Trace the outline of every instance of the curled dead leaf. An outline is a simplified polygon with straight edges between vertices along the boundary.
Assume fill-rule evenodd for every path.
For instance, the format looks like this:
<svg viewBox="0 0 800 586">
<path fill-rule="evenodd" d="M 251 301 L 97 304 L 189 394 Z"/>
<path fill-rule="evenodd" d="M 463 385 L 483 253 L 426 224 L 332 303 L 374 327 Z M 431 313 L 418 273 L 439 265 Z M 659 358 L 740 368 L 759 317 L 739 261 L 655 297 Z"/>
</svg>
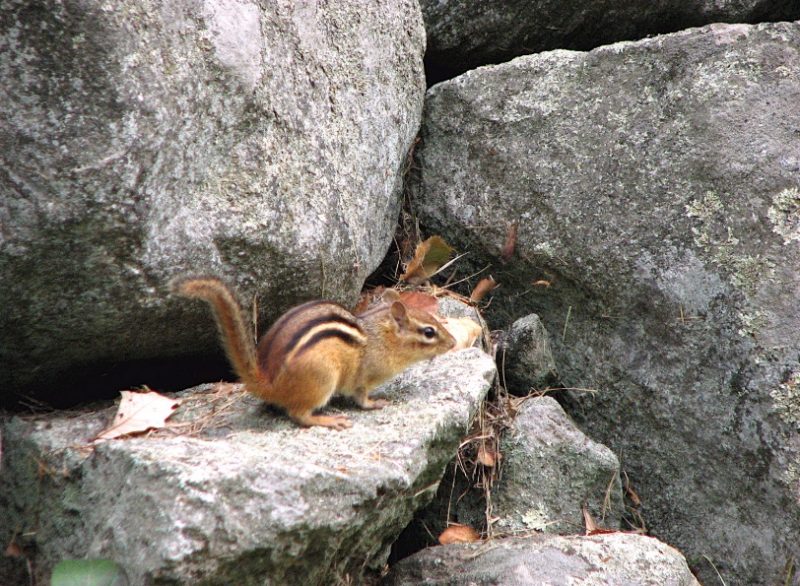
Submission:
<svg viewBox="0 0 800 586">
<path fill-rule="evenodd" d="M 595 531 L 599 528 L 585 503 L 582 507 L 582 512 L 584 520 L 585 526 L 585 534 L 590 535 L 592 531 Z"/>
<path fill-rule="evenodd" d="M 454 249 L 447 244 L 440 236 L 433 236 L 417 245 L 413 259 L 407 264 L 406 269 L 400 280 L 413 284 L 420 284 L 427 280 L 432 276 L 443 266 L 447 263 Z"/>
<path fill-rule="evenodd" d="M 481 326 L 470 318 L 465 317 L 459 318 L 446 318 L 440 319 L 443 325 L 450 333 L 456 341 L 453 351 L 472 347 L 477 339 L 479 338 L 482 332 Z"/>
<path fill-rule="evenodd" d="M 131 434 L 141 433 L 150 429 L 165 427 L 166 419 L 170 417 L 180 402 L 151 391 L 147 392 L 121 391 L 121 400 L 116 414 L 111 424 L 96 436 L 95 441 L 108 440 Z"/>
<path fill-rule="evenodd" d="M 478 448 L 477 455 L 477 461 L 484 466 L 491 468 L 496 466 L 497 462 L 502 458 L 501 454 L 497 452 L 493 443 L 482 441 Z"/>
<path fill-rule="evenodd" d="M 532 283 L 534 287 L 542 287 L 547 288 L 551 286 L 552 285 L 552 281 L 541 279 L 542 280 L 537 280 Z"/>
<path fill-rule="evenodd" d="M 516 248 L 518 226 L 517 222 L 513 222 L 507 227 L 506 239 L 501 254 L 501 261 L 505 263 L 509 262 L 513 256 Z"/>
<path fill-rule="evenodd" d="M 5 556 L 15 558 L 23 557 L 24 553 L 22 549 L 16 541 L 15 537 L 12 537 L 12 539 L 9 543 L 5 551 Z"/>
<path fill-rule="evenodd" d="M 483 299 L 487 294 L 498 286 L 494 278 L 490 276 L 481 280 L 472 291 L 469 300 L 473 303 L 477 303 Z"/>
<path fill-rule="evenodd" d="M 587 506 L 585 503 L 582 507 L 582 511 L 585 524 L 585 535 L 588 536 L 612 533 L 616 533 L 620 531 L 601 527 L 598 525 L 589 511 Z"/>
<path fill-rule="evenodd" d="M 480 540 L 479 534 L 471 527 L 465 525 L 453 524 L 443 531 L 438 538 L 440 545 L 446 545 L 456 543 L 472 543 Z"/>
</svg>

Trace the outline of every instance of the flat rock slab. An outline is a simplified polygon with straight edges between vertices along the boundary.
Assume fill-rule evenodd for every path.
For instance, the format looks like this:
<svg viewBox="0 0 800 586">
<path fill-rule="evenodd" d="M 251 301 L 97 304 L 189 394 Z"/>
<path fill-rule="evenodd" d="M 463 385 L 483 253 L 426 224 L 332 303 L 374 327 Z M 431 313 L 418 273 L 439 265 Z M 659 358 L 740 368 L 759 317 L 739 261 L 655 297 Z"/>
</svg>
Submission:
<svg viewBox="0 0 800 586">
<path fill-rule="evenodd" d="M 691 573 L 683 556 L 675 549 L 653 538 L 633 534 L 615 533 L 588 537 L 576 536 L 535 536 L 491 541 L 487 543 L 463 544 L 429 548 L 407 558 L 395 566 L 384 584 L 388 586 L 421 585 L 527 586 L 541 584 L 552 586 L 571 586 L 577 584 L 588 586 L 632 584 L 639 586 L 687 586 L 699 584 Z"/>
<path fill-rule="evenodd" d="M 380 411 L 361 411 L 344 401 L 336 401 L 329 410 L 342 409 L 353 422 L 352 429 L 340 432 L 322 428 L 303 429 L 242 391 L 238 385 L 207 385 L 182 393 L 175 427 L 142 437 L 104 442 L 90 447 L 87 441 L 105 427 L 113 416 L 113 408 L 97 411 L 4 420 L 2 431 L 4 445 L 0 494 L 0 539 L 7 544 L 15 533 L 21 545 L 36 548 L 35 567 L 43 584 L 56 560 L 74 558 L 111 558 L 123 566 L 133 584 L 173 583 L 234 584 L 324 584 L 361 577 L 364 572 L 385 563 L 389 547 L 417 509 L 433 497 L 446 463 L 452 458 L 494 376 L 496 367 L 490 357 L 475 348 L 446 355 L 416 366 L 384 388 L 382 395 L 393 403 Z M 7 558 L 0 566 L 0 583 L 12 583 L 22 575 Z"/>
</svg>

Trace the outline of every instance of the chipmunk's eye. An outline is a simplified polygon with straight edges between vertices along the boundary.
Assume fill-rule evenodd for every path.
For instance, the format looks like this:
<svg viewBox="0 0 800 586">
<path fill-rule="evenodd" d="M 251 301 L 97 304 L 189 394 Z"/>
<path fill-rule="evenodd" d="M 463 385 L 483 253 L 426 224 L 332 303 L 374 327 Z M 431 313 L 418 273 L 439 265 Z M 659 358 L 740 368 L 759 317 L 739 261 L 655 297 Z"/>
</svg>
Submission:
<svg viewBox="0 0 800 586">
<path fill-rule="evenodd" d="M 427 338 L 434 338 L 436 335 L 436 330 L 432 327 L 428 326 L 426 327 L 425 327 L 420 330 L 423 335 Z"/>
</svg>

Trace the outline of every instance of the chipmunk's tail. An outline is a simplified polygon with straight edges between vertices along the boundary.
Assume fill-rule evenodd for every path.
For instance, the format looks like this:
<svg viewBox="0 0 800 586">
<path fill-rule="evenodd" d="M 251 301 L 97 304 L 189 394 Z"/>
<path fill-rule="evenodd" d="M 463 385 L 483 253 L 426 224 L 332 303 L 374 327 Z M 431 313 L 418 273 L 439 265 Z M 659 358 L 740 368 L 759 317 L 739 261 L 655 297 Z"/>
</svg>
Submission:
<svg viewBox="0 0 800 586">
<path fill-rule="evenodd" d="M 251 393 L 261 396 L 266 390 L 260 388 L 264 383 L 261 378 L 253 339 L 249 333 L 244 321 L 241 309 L 231 290 L 217 277 L 198 277 L 173 280 L 171 286 L 173 293 L 190 298 L 204 299 L 211 307 L 218 326 L 224 349 L 235 372 Z"/>
</svg>

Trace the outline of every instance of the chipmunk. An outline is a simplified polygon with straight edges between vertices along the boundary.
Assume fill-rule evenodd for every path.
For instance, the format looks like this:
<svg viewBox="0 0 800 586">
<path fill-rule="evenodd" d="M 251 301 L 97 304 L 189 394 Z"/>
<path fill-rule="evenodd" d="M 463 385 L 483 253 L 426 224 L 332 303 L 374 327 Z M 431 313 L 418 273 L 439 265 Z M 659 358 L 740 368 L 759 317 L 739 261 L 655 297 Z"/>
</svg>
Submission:
<svg viewBox="0 0 800 586">
<path fill-rule="evenodd" d="M 217 277 L 179 279 L 172 284 L 173 292 L 185 297 L 203 299 L 211 305 L 229 361 L 248 392 L 272 404 L 283 408 L 294 421 L 303 426 L 323 426 L 341 430 L 352 426 L 348 417 L 336 415 L 315 415 L 313 411 L 326 405 L 334 393 L 351 396 L 362 409 L 378 409 L 388 405 L 387 401 L 370 399 L 370 391 L 414 363 L 443 353 L 454 347 L 455 339 L 430 313 L 405 306 L 400 300 L 382 304 L 356 316 L 332 301 L 312 301 L 291 309 L 276 321 L 255 347 L 246 327 L 239 305 L 229 288 Z"/>
</svg>

